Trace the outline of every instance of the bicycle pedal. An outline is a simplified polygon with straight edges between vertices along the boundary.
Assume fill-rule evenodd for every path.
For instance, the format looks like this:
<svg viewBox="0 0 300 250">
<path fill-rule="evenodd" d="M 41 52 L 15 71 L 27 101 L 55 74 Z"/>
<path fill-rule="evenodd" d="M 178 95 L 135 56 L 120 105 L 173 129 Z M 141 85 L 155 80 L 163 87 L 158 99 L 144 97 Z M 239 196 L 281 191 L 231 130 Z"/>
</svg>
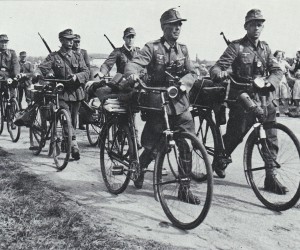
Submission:
<svg viewBox="0 0 300 250">
<path fill-rule="evenodd" d="M 113 166 L 112 171 L 112 175 L 123 175 L 124 173 L 124 167 L 122 166 L 116 165 L 118 166 Z"/>
</svg>

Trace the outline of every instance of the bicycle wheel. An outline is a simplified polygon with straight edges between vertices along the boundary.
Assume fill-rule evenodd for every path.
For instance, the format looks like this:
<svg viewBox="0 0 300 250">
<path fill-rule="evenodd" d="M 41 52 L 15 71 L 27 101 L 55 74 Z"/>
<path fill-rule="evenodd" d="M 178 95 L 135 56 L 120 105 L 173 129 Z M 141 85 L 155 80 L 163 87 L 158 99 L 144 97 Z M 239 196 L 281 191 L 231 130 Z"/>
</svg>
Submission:
<svg viewBox="0 0 300 250">
<path fill-rule="evenodd" d="M 215 122 L 213 120 L 212 115 L 212 111 L 207 110 L 203 111 L 199 109 L 198 108 L 197 112 L 192 112 L 196 130 L 196 135 L 202 143 L 206 150 L 208 155 L 209 160 L 212 164 L 212 166 L 214 165 L 216 150 L 217 152 L 216 148 L 218 141 L 218 136 L 222 136 L 217 131 Z M 206 179 L 206 175 L 204 173 L 206 172 L 205 168 L 203 173 L 201 167 L 200 169 L 199 167 L 198 172 L 192 173 L 195 175 L 192 177 L 196 179 L 194 180 L 202 181 Z"/>
<path fill-rule="evenodd" d="M 5 114 L 5 107 L 6 99 L 1 92 L 0 97 L 0 135 L 2 134 L 4 126 Z"/>
<path fill-rule="evenodd" d="M 91 146 L 95 146 L 98 145 L 99 141 L 99 137 L 101 130 L 102 127 L 104 123 L 104 115 L 97 110 L 96 111 L 97 119 L 91 124 L 87 124 L 86 128 L 88 140 Z"/>
<path fill-rule="evenodd" d="M 31 148 L 32 151 L 34 155 L 39 155 L 42 149 L 45 145 L 46 141 L 46 134 L 48 129 L 47 126 L 47 120 L 43 117 L 41 113 L 40 108 L 38 108 L 37 111 L 36 116 L 32 125 L 30 128 L 31 138 L 33 145 Z"/>
<path fill-rule="evenodd" d="M 14 124 L 14 122 L 13 122 L 17 112 L 19 111 L 19 106 L 17 100 L 13 98 L 13 99 L 10 100 L 6 110 L 7 114 L 7 128 L 9 133 L 12 140 L 12 142 L 16 142 L 19 140 L 21 131 L 21 127 Z"/>
<path fill-rule="evenodd" d="M 271 131 L 277 134 L 277 144 L 278 150 L 277 154 L 274 158 L 274 165 L 277 165 L 276 172 L 276 177 L 282 184 L 288 188 L 289 192 L 283 195 L 272 193 L 264 189 L 265 171 L 266 169 L 262 154 L 263 147 L 269 149 L 265 139 L 259 139 L 258 131 L 254 130 L 250 135 L 246 143 L 244 153 L 244 163 L 245 173 L 256 196 L 265 206 L 272 210 L 279 211 L 287 210 L 296 204 L 300 197 L 300 145 L 298 139 L 290 129 L 283 125 L 278 123 L 266 125 L 265 128 L 267 133 Z"/>
<path fill-rule="evenodd" d="M 70 117 L 66 110 L 62 109 L 61 109 L 57 112 L 56 117 L 56 121 L 52 123 L 52 130 L 51 141 L 50 145 L 52 148 L 53 152 L 53 156 L 57 170 L 63 170 L 67 165 L 68 164 L 71 152 L 72 132 L 71 118 Z"/>
<path fill-rule="evenodd" d="M 174 139 L 177 145 L 166 147 L 162 150 L 159 150 L 155 164 L 155 183 L 160 202 L 165 213 L 171 222 L 177 227 L 183 229 L 193 229 L 203 222 L 209 210 L 211 203 L 213 191 L 213 178 L 212 171 L 206 150 L 199 140 L 192 134 L 182 132 L 184 133 L 174 133 Z M 206 180 L 200 182 L 195 180 L 192 175 L 200 170 L 204 173 L 205 169 Z M 179 148 L 183 145 L 188 145 L 189 151 L 180 155 Z M 195 199 L 194 199 L 189 196 L 189 191 L 200 200 L 197 204 Z M 190 161 L 183 163 L 184 160 L 180 160 L 185 156 L 188 156 Z"/>
<path fill-rule="evenodd" d="M 104 125 L 100 137 L 100 163 L 102 176 L 105 184 L 110 193 L 117 194 L 122 193 L 127 187 L 130 180 L 131 174 L 130 168 L 131 169 L 133 150 L 133 143 L 130 134 L 129 127 L 118 122 L 118 118 L 114 118 Z"/>
</svg>

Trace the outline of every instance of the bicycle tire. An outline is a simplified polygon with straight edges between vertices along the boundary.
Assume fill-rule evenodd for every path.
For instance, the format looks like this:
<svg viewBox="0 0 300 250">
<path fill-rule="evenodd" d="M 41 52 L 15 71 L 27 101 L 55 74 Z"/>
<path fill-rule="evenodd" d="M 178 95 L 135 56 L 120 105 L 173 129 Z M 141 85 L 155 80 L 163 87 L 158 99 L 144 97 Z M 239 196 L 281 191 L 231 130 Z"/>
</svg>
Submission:
<svg viewBox="0 0 300 250">
<path fill-rule="evenodd" d="M 16 116 L 16 114 L 19 110 L 19 106 L 17 101 L 15 98 L 11 98 L 13 99 L 9 100 L 10 104 L 6 109 L 7 115 L 6 114 L 7 122 L 7 129 L 10 135 L 12 142 L 16 142 L 19 140 L 21 131 L 21 127 L 14 124 L 14 119 Z"/>
<path fill-rule="evenodd" d="M 207 215 L 211 205 L 213 190 L 213 175 L 209 159 L 205 148 L 196 136 L 185 132 L 174 133 L 174 140 L 176 141 L 176 145 L 168 149 L 164 146 L 164 150 L 159 150 L 155 163 L 155 184 L 160 203 L 166 215 L 173 224 L 178 228 L 187 230 L 192 229 L 200 225 Z M 183 141 L 188 142 L 188 145 L 193 145 L 192 156 L 192 171 L 184 173 L 184 178 L 179 172 L 179 168 L 184 172 L 179 159 L 179 154 L 178 145 Z M 193 200 L 190 202 L 184 201 L 180 198 L 181 191 L 183 186 L 186 187 L 184 192 L 190 191 L 201 199 L 199 204 L 192 204 Z M 195 181 L 191 174 L 192 172 L 196 171 L 198 167 L 204 168 L 198 165 L 205 165 L 206 173 L 206 180 L 201 182 Z"/>
<path fill-rule="evenodd" d="M 216 125 L 213 119 L 211 114 L 212 111 L 208 113 L 207 111 L 202 112 L 201 109 L 198 108 L 197 112 L 191 112 L 192 114 L 196 129 L 196 135 L 202 143 L 206 150 L 208 154 L 210 162 L 212 163 L 212 169 L 214 172 L 214 164 L 217 160 L 215 156 L 215 155 L 219 154 L 217 152 L 218 138 L 221 137 L 221 136 L 216 127 Z M 202 181 L 206 180 L 206 177 L 200 170 L 199 173 L 195 173 L 193 177 L 195 180 Z"/>
<path fill-rule="evenodd" d="M 2 134 L 4 127 L 5 111 L 5 105 L 6 99 L 1 92 L 0 96 L 1 94 L 0 99 L 0 135 Z"/>
<path fill-rule="evenodd" d="M 87 137 L 90 145 L 93 146 L 97 146 L 99 143 L 99 137 L 101 129 L 101 126 L 97 124 L 87 124 L 86 127 Z"/>
<path fill-rule="evenodd" d="M 120 121 L 116 118 L 112 118 L 109 122 L 106 123 L 102 129 L 100 137 L 100 164 L 102 176 L 105 184 L 109 192 L 113 194 L 119 194 L 123 192 L 127 187 L 129 183 L 131 175 L 131 162 L 133 154 L 133 144 L 130 133 L 129 126 L 118 122 Z"/>
<path fill-rule="evenodd" d="M 72 128 L 71 119 L 68 113 L 65 109 L 59 109 L 56 115 L 56 121 L 52 123 L 52 130 L 50 146 L 52 147 L 53 152 L 53 156 L 56 168 L 56 169 L 60 171 L 64 169 L 67 165 L 68 164 L 71 152 L 72 132 Z"/>
<path fill-rule="evenodd" d="M 33 141 L 34 146 L 35 145 L 37 144 L 32 150 L 33 154 L 38 156 L 45 145 L 46 141 L 47 125 L 47 120 L 42 115 L 39 108 L 38 107 L 37 112 L 34 121 L 31 127 L 30 128 L 31 137 Z"/>
<path fill-rule="evenodd" d="M 282 124 L 278 123 L 273 123 L 265 126 L 267 133 L 271 129 L 276 129 L 278 150 L 275 159 L 281 168 L 276 168 L 276 178 L 285 186 L 290 190 L 284 195 L 275 194 L 265 190 L 264 184 L 265 170 L 265 166 L 261 151 L 263 146 L 269 148 L 265 140 L 259 140 L 258 131 L 256 130 L 252 131 L 246 142 L 244 152 L 244 165 L 246 177 L 258 199 L 269 209 L 277 211 L 284 211 L 294 206 L 298 201 L 300 197 L 300 145 L 298 140 L 294 133 L 289 128 Z"/>
</svg>

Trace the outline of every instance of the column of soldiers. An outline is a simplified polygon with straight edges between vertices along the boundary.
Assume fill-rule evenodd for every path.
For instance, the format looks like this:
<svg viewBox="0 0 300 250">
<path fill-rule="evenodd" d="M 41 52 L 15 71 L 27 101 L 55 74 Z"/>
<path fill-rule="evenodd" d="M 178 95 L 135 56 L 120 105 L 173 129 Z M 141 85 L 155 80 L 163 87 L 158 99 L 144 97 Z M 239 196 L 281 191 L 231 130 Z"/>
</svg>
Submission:
<svg viewBox="0 0 300 250">
<path fill-rule="evenodd" d="M 171 69 L 173 75 L 179 78 L 179 83 L 182 87 L 178 97 L 169 101 L 167 109 L 172 129 L 195 133 L 194 123 L 189 108 L 188 94 L 197 78 L 194 66 L 190 60 L 187 46 L 178 42 L 183 22 L 188 20 L 181 17 L 178 11 L 173 8 L 164 12 L 160 19 L 161 28 L 163 33 L 162 37 L 146 44 L 141 50 L 134 46 L 135 31 L 132 27 L 125 29 L 123 36 L 125 44 L 120 48 L 115 49 L 101 67 L 99 75 L 102 77 L 108 74 L 115 63 L 118 73 L 122 74 L 128 80 L 128 84 L 137 81 L 141 72 L 147 70 L 148 78 L 147 85 L 152 86 L 168 86 L 170 78 L 164 71 Z M 264 27 L 264 19 L 260 10 L 252 9 L 246 15 L 244 26 L 247 34 L 241 39 L 231 42 L 223 54 L 210 71 L 211 78 L 215 81 L 221 81 L 228 77 L 227 69 L 231 66 L 234 79 L 241 82 L 260 76 L 266 77 L 266 85 L 270 90 L 267 96 L 267 121 L 276 121 L 276 111 L 273 100 L 272 91 L 279 83 L 282 77 L 282 71 L 276 63 L 267 43 L 259 40 L 260 35 Z M 65 89 L 59 97 L 62 105 L 70 114 L 73 128 L 72 149 L 72 158 L 77 159 L 81 158 L 76 138 L 75 131 L 80 103 L 85 97 L 83 87 L 90 77 L 89 63 L 86 51 L 80 49 L 80 35 L 74 35 L 70 28 L 59 33 L 59 38 L 61 45 L 61 49 L 48 55 L 35 72 L 35 79 L 40 75 L 62 79 L 72 79 L 72 87 Z M 230 110 L 226 133 L 223 138 L 228 159 L 241 140 L 244 134 L 248 131 L 255 121 L 254 115 L 246 114 L 239 105 L 233 104 L 229 106 Z M 155 157 L 150 151 L 158 136 L 164 128 L 164 120 L 161 113 L 147 112 L 145 119 L 146 123 L 142 133 L 141 143 L 144 149 L 140 157 L 141 169 L 145 170 Z M 19 73 L 19 64 L 14 51 L 6 49 L 7 37 L 0 35 L 1 73 L 15 75 Z M 275 167 L 270 162 L 266 172 L 265 187 L 269 191 L 280 194 L 284 194 L 289 191 L 280 183 L 276 177 Z M 183 142 L 179 147 L 179 160 L 185 172 L 191 171 L 192 163 L 190 146 Z M 182 201 L 199 204 L 201 200 L 189 190 L 189 186 L 182 183 L 179 188 L 178 197 Z M 101 97 L 106 94 L 108 90 L 92 83 L 85 86 L 88 93 Z M 267 136 L 272 153 L 276 155 L 276 144 L 277 136 L 271 132 Z M 217 174 L 220 178 L 225 178 L 225 167 L 222 162 L 217 162 L 215 168 Z M 249 93 L 256 103 L 260 105 L 261 95 L 256 91 Z M 144 171 L 134 184 L 138 188 L 142 188 L 144 179 Z M 239 94 L 238 90 L 231 88 L 229 94 L 233 98 L 237 98 Z M 11 60 L 3 60 L 3 57 L 9 57 Z M 8 61 L 12 62 L 8 66 L 4 63 Z"/>
</svg>

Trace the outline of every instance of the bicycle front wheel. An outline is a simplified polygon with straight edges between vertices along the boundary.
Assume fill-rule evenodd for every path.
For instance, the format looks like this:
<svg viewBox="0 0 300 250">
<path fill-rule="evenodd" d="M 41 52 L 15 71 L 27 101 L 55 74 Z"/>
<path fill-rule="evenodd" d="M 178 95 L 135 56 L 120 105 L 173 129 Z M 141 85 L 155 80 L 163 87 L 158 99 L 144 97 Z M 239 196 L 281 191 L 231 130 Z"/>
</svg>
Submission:
<svg viewBox="0 0 300 250">
<path fill-rule="evenodd" d="M 5 112 L 5 108 L 6 98 L 2 95 L 4 94 L 0 93 L 0 135 L 2 134 L 4 126 Z"/>
<path fill-rule="evenodd" d="M 166 215 L 175 226 L 182 229 L 192 229 L 201 224 L 207 215 L 211 204 L 213 189 L 213 177 L 211 167 L 206 150 L 197 137 L 189 133 L 174 133 L 174 139 L 177 145 L 173 146 L 165 146 L 164 150 L 159 150 L 155 164 L 155 177 L 158 196 L 163 209 Z M 195 180 L 194 175 L 200 168 L 207 178 L 201 182 Z M 189 149 L 184 152 L 183 148 Z"/>
<path fill-rule="evenodd" d="M 100 163 L 102 176 L 105 184 L 110 193 L 117 194 L 122 193 L 127 187 L 130 180 L 131 172 L 130 170 L 131 168 L 133 152 L 133 143 L 130 134 L 129 127 L 118 122 L 118 118 L 113 118 L 110 122 L 106 123 L 103 128 L 100 137 Z"/>
<path fill-rule="evenodd" d="M 263 154 L 264 150 L 268 152 L 270 149 L 269 143 L 265 140 L 259 138 L 257 130 L 254 130 L 250 135 L 245 145 L 244 160 L 245 173 L 256 196 L 265 206 L 272 210 L 279 211 L 287 210 L 296 204 L 300 197 L 300 145 L 298 139 L 291 130 L 282 124 L 275 123 L 265 126 L 265 130 L 267 134 L 271 132 L 277 135 L 277 143 L 275 143 L 275 147 L 276 152 L 273 156 L 273 166 L 277 166 L 275 170 L 276 177 L 283 186 L 287 187 L 289 191 L 285 194 L 279 194 L 273 193 L 265 189 L 265 185 L 266 167 Z"/>
<path fill-rule="evenodd" d="M 51 141 L 50 145 L 52 148 L 53 152 L 53 156 L 57 170 L 63 170 L 67 165 L 68 164 L 71 152 L 72 132 L 71 118 L 70 117 L 66 110 L 62 109 L 61 109 L 57 112 L 56 117 L 56 121 L 52 123 L 52 130 Z"/>
<path fill-rule="evenodd" d="M 91 146 L 97 146 L 99 143 L 99 137 L 101 130 L 102 127 L 104 122 L 104 114 L 102 113 L 98 113 L 101 112 L 97 110 L 95 111 L 98 116 L 96 120 L 92 123 L 91 124 L 87 124 L 86 128 L 88 140 Z"/>
<path fill-rule="evenodd" d="M 7 128 L 11 138 L 12 142 L 16 142 L 19 140 L 21 131 L 21 127 L 14 124 L 14 122 L 13 122 L 16 116 L 16 114 L 19 110 L 19 106 L 17 100 L 13 98 L 9 101 L 9 105 L 7 105 Z"/>
<path fill-rule="evenodd" d="M 39 155 L 42 149 L 45 145 L 46 141 L 47 125 L 47 120 L 42 115 L 40 108 L 38 108 L 37 111 L 34 121 L 31 127 L 30 126 L 30 131 L 31 135 L 30 135 L 32 142 L 31 149 L 34 155 Z"/>
</svg>

